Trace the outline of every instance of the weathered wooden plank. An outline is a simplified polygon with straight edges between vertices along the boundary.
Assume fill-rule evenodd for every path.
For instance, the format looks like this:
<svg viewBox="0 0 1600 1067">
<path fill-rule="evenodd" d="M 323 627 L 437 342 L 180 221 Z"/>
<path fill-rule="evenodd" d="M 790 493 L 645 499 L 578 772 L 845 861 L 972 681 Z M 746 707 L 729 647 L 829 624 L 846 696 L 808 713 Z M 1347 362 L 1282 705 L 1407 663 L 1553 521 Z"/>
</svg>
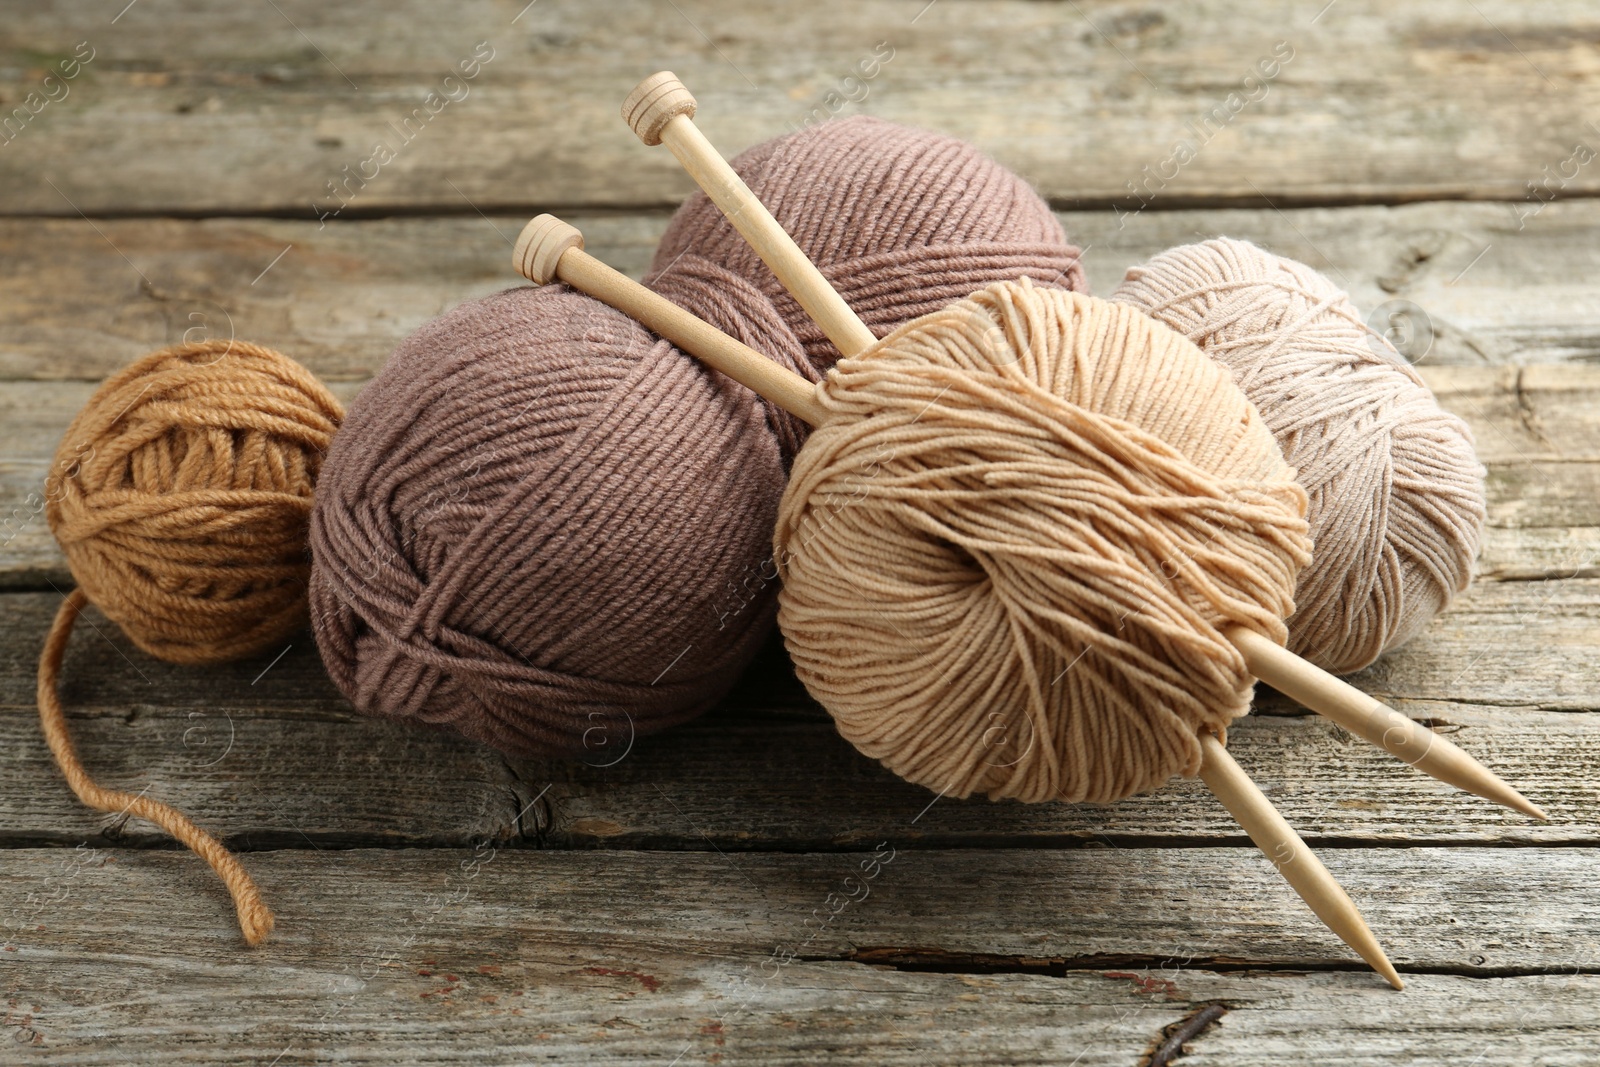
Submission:
<svg viewBox="0 0 1600 1067">
<path fill-rule="evenodd" d="M 408 730 L 359 716 L 339 697 L 321 669 L 309 633 L 297 637 L 280 661 L 277 650 L 250 661 L 209 668 L 179 668 L 142 654 L 108 621 L 93 612 L 76 633 L 61 687 L 80 752 L 99 781 L 174 802 L 210 828 L 246 848 L 449 843 L 519 834 L 528 797 L 502 757 L 486 747 L 430 730 Z M 0 796 L 0 842 L 112 842 L 135 845 L 166 844 L 159 829 L 122 814 L 101 813 L 81 806 L 55 769 L 41 735 L 29 683 L 58 596 L 48 594 L 5 601 L 0 671 L 7 680 L 0 701 Z"/>
<path fill-rule="evenodd" d="M 175 803 L 241 848 L 317 848 L 349 845 L 456 843 L 485 836 L 510 836 L 518 831 L 519 786 L 496 754 L 461 742 L 361 721 L 359 717 L 327 718 L 215 706 L 187 710 L 149 707 L 132 702 L 113 708 L 94 708 L 74 721 L 74 734 L 97 779 Z M 160 830 L 122 814 L 103 814 L 80 805 L 51 766 L 29 708 L 5 708 L 6 753 L 0 760 L 8 801 L 0 838 L 8 842 L 103 842 L 169 847 Z"/>
<path fill-rule="evenodd" d="M 308 1064 L 330 1060 L 353 1065 L 408 1063 L 483 1067 L 540 1062 L 620 1065 L 678 1063 L 838 1064 L 1121 1067 L 1142 1062 L 1173 1028 L 1217 1004 L 1227 1009 L 1190 1041 L 1185 1062 L 1267 1067 L 1309 1060 L 1338 1067 L 1391 1063 L 1445 1067 L 1469 1049 L 1474 1067 L 1586 1067 L 1591 1063 L 1598 981 L 1584 974 L 1484 980 L 1445 976 L 1412 977 L 1403 997 L 1350 988 L 1349 975 L 1270 976 L 1185 972 L 1176 978 L 1136 969 L 1051 977 L 898 973 L 839 963 L 792 963 L 782 985 L 753 1002 L 717 968 L 641 961 L 685 991 L 653 994 L 616 967 L 582 965 L 600 954 L 574 954 L 571 968 L 526 967 L 510 982 L 472 974 L 457 984 L 421 975 L 306 975 L 326 991 L 317 999 L 298 989 L 260 994 L 246 966 L 225 973 L 212 985 L 195 978 L 165 992 L 172 1005 L 127 992 L 106 994 L 104 1008 L 85 992 L 57 993 L 68 981 L 93 988 L 149 979 L 143 968 L 97 984 L 80 968 L 64 969 L 59 984 L 12 1008 L 9 1022 L 53 1064 L 123 1067 L 129 1042 L 138 1041 L 142 1063 Z"/>
<path fill-rule="evenodd" d="M 466 299 L 522 283 L 509 268 L 509 245 L 526 215 L 462 218 L 403 218 L 327 224 L 264 219 L 173 220 L 0 219 L 0 349 L 0 379 L 101 379 L 141 353 L 186 337 L 235 336 L 279 347 L 330 380 L 361 380 L 374 373 L 393 346 L 420 323 Z M 1108 294 L 1128 267 L 1174 245 L 1222 233 L 1247 238 L 1317 266 L 1350 290 L 1359 307 L 1387 330 L 1390 312 L 1405 312 L 1417 325 L 1410 350 L 1428 366 L 1590 361 L 1600 358 L 1600 296 L 1588 281 L 1600 268 L 1600 204 L 1580 201 L 1553 205 L 1521 224 L 1507 204 L 1440 203 L 1338 209 L 1150 211 L 1124 219 L 1109 211 L 1060 212 L 1067 232 L 1087 248 L 1084 261 L 1095 293 Z M 575 215 L 592 253 L 636 277 L 643 272 L 666 219 L 662 214 Z"/>
<path fill-rule="evenodd" d="M 1548 580 L 1569 577 L 1600 577 L 1600 529 L 1585 526 L 1569 527 L 1507 528 L 1492 526 L 1486 530 L 1478 565 L 1479 580 Z"/>
<path fill-rule="evenodd" d="M 1410 358 L 1424 367 L 1595 361 L 1600 354 L 1600 289 L 1592 282 L 1600 265 L 1599 205 L 1577 202 L 1549 206 L 1533 216 L 1516 204 L 1423 203 L 1394 207 L 1237 211 L 1146 211 L 1133 218 L 1112 212 L 1064 212 L 1059 215 L 1074 240 L 1087 247 L 1084 261 L 1095 293 L 1110 294 L 1127 268 L 1167 248 L 1223 234 L 1246 239 L 1321 270 L 1348 292 L 1371 326 L 1391 334 Z"/>
<path fill-rule="evenodd" d="M 151 708 L 132 701 L 115 707 L 97 707 L 73 721 L 74 736 L 97 779 L 175 803 L 241 849 L 450 843 L 485 837 L 507 837 L 518 833 L 521 787 L 497 754 L 461 741 L 390 728 L 349 713 L 341 717 L 245 710 L 218 704 L 192 709 Z M 89 841 L 169 847 L 161 830 L 122 814 L 96 812 L 77 802 L 50 763 L 30 708 L 4 708 L 5 755 L 0 759 L 6 802 L 0 842 L 76 843 Z"/>
<path fill-rule="evenodd" d="M 437 733 L 361 718 L 332 690 L 306 637 L 285 655 L 206 670 L 163 665 L 138 652 L 110 625 L 98 619 L 99 631 L 81 630 L 69 651 L 63 692 L 86 760 L 105 783 L 166 798 L 243 848 L 472 840 L 513 836 L 562 848 L 806 849 L 859 847 L 893 833 L 906 845 L 1074 847 L 1098 842 L 1215 844 L 1239 840 L 1239 830 L 1196 781 L 1175 781 L 1157 793 L 1106 806 L 1029 805 L 940 799 L 895 777 L 851 749 L 798 685 L 776 641 L 716 713 L 663 736 L 640 740 L 612 767 L 559 760 L 503 763 L 492 752 Z M 1538 824 L 1429 779 L 1275 696 L 1231 731 L 1231 748 L 1291 821 L 1312 840 L 1340 843 L 1574 844 L 1600 842 L 1600 783 L 1589 770 L 1600 761 L 1599 666 L 1587 651 L 1599 643 L 1600 580 L 1481 585 L 1414 643 L 1355 680 L 1414 717 L 1431 721 L 1553 813 L 1552 823 Z M 161 845 L 163 835 L 143 823 L 83 810 L 60 780 L 39 735 L 32 700 L 37 651 L 57 599 L 52 593 L 5 595 L 6 639 L 0 642 L 0 844 L 96 841 Z"/>
<path fill-rule="evenodd" d="M 1476 452 L 1487 465 L 1530 468 L 1542 463 L 1583 464 L 1600 455 L 1600 415 L 1596 411 L 1600 387 L 1600 367 L 1585 365 L 1474 366 L 1422 366 L 1418 369 L 1445 407 L 1462 416 L 1474 430 Z"/>
<path fill-rule="evenodd" d="M 9 877 L 0 897 L 13 919 L 3 938 L 18 965 L 50 957 L 120 953 L 152 963 L 294 963 L 328 957 L 332 950 L 384 940 L 429 902 L 449 906 L 448 931 L 468 947 L 516 942 L 548 959 L 581 944 L 597 949 L 649 949 L 710 959 L 762 955 L 776 947 L 811 960 L 851 959 L 960 969 L 964 961 L 987 957 L 1014 970 L 1083 969 L 1114 961 L 1166 962 L 1173 967 L 1362 968 L 1359 960 L 1314 919 L 1263 858 L 1249 848 L 930 851 L 897 849 L 892 839 L 865 852 L 821 854 L 745 853 L 559 852 L 500 848 L 259 852 L 246 861 L 278 913 L 278 932 L 259 953 L 238 946 L 227 895 L 200 861 L 184 854 L 106 849 L 21 849 L 6 852 Z M 1600 966 L 1600 858 L 1589 849 L 1438 849 L 1329 850 L 1327 863 L 1354 893 L 1400 969 L 1491 976 Z M 173 900 L 170 928 L 130 923 L 142 898 L 157 895 Z M 425 943 L 415 958 L 454 957 L 443 970 L 474 970 L 458 950 Z M 1517 859 L 1517 883 L 1503 878 L 1510 855 Z"/>
<path fill-rule="evenodd" d="M 839 109 L 938 127 L 977 141 L 1066 203 L 1407 200 L 1464 197 L 1521 200 L 1535 181 L 1543 197 L 1600 190 L 1600 173 L 1574 147 L 1596 141 L 1589 120 L 1600 108 L 1586 43 L 1600 36 L 1600 14 L 1579 0 L 1492 12 L 1465 0 L 1432 0 L 1397 14 L 1380 0 L 1260 5 L 1218 0 L 1178 8 L 986 0 L 928 5 L 924 0 L 833 1 L 804 8 L 712 0 L 666 12 L 644 1 L 581 5 L 479 0 L 443 8 L 413 0 L 387 8 L 381 34 L 362 13 L 308 0 L 283 0 L 278 11 L 189 2 L 176 35 L 165 11 L 133 9 L 114 19 L 86 3 L 19 12 L 0 31 L 7 108 L 30 107 L 0 159 L 0 210 L 7 212 L 312 213 L 336 204 L 325 184 L 367 167 L 349 211 L 661 204 L 679 200 L 689 185 L 666 153 L 642 149 L 616 116 L 623 95 L 646 73 L 670 65 L 697 91 L 707 134 L 729 152 Z M 41 106 L 26 97 L 81 40 L 94 49 L 63 100 Z M 480 41 L 494 51 L 472 79 L 444 81 Z"/>
<path fill-rule="evenodd" d="M 1419 637 L 1387 655 L 1351 680 L 1375 692 L 1426 701 L 1449 701 L 1468 697 L 1478 703 L 1512 707 L 1535 705 L 1548 710 L 1593 710 L 1600 667 L 1589 663 L 1591 649 L 1600 644 L 1600 582 L 1590 578 L 1541 582 L 1478 583 Z"/>
<path fill-rule="evenodd" d="M 1157 792 L 1108 805 L 1028 805 L 942 798 L 897 780 L 852 750 L 826 724 L 733 722 L 718 716 L 656 739 L 607 774 L 563 764 L 519 769 L 529 784 L 550 780 L 548 843 L 577 847 L 698 847 L 706 839 L 725 849 L 849 847 L 878 840 L 889 826 L 905 826 L 903 841 L 922 845 L 1064 847 L 1111 842 L 1137 847 L 1162 842 L 1201 844 L 1240 840 L 1238 827 L 1197 781 L 1174 780 Z M 1317 719 L 1261 715 L 1239 722 L 1230 733 L 1230 749 L 1282 812 L 1309 840 L 1342 844 L 1595 842 L 1600 829 L 1591 813 L 1596 797 L 1588 779 L 1597 756 L 1596 718 L 1397 700 L 1405 713 L 1444 725 L 1452 740 L 1483 760 L 1552 812 L 1552 824 L 1534 824 L 1414 773 Z"/>
<path fill-rule="evenodd" d="M 239 946 L 225 899 L 196 861 L 180 854 L 53 850 L 10 851 L 0 900 L 10 921 L 0 959 L 14 1033 L 56 1063 L 124 1063 L 132 1040 L 146 1063 L 241 1062 L 591 1062 L 686 1062 L 1131 1063 L 1166 1027 L 1208 1003 L 1225 1003 L 1229 1014 L 1193 1044 L 1223 1063 L 1267 1064 L 1312 1055 L 1316 1062 L 1456 1062 L 1469 1036 L 1479 1063 L 1527 1063 L 1525 1043 L 1537 1043 L 1541 1063 L 1588 1063 L 1595 1034 L 1596 859 L 1582 850 L 1522 850 L 1515 884 L 1498 849 L 1340 852 L 1329 863 L 1356 893 L 1400 968 L 1411 973 L 1405 996 L 1387 991 L 1314 921 L 1261 858 L 1245 850 L 898 853 L 886 865 L 865 854 L 827 856 L 530 852 L 489 849 L 257 854 L 248 861 L 280 914 L 276 936 L 255 952 Z M 859 897 L 822 922 L 846 891 Z"/>
<path fill-rule="evenodd" d="M 363 380 L 375 373 L 396 343 L 425 321 L 469 299 L 525 283 L 510 266 L 511 243 L 526 218 L 502 217 L 491 220 L 471 218 L 390 219 L 328 225 L 270 220 L 107 220 L 90 225 L 81 220 L 0 220 L 0 284 L 11 298 L 0 304 L 0 378 L 55 378 L 99 380 L 146 351 L 183 340 L 236 337 L 277 347 L 331 381 Z M 620 268 L 642 275 L 664 223 L 663 216 L 596 217 L 578 215 L 571 221 L 585 230 L 589 248 Z"/>
</svg>

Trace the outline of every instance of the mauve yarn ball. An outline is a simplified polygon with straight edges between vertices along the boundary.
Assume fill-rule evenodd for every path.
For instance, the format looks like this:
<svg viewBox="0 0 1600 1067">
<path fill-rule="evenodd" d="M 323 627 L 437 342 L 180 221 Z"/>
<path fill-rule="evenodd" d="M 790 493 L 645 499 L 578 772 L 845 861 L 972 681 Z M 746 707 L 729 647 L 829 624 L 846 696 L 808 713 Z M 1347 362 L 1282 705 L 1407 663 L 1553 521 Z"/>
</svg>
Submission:
<svg viewBox="0 0 1600 1067">
<path fill-rule="evenodd" d="M 768 633 L 773 609 L 767 601 L 745 608 L 730 592 L 763 566 L 785 480 L 784 458 L 757 397 L 650 334 L 630 318 L 564 286 L 515 289 L 459 306 L 405 340 L 355 402 L 327 457 L 312 516 L 311 613 L 318 644 L 333 680 L 362 712 L 448 727 L 514 755 L 570 753 L 607 761 L 624 753 L 635 736 L 693 717 L 720 697 Z"/>
<path fill-rule="evenodd" d="M 818 124 L 755 146 L 730 161 L 733 168 L 870 329 L 880 338 L 907 321 L 942 309 L 992 283 L 1027 277 L 1040 286 L 1088 291 L 1079 256 L 1047 205 L 1026 182 L 969 143 L 938 133 L 860 116 Z M 697 192 L 679 208 L 663 235 L 645 284 L 761 351 L 777 357 L 816 380 L 840 355 L 708 197 Z"/>
<path fill-rule="evenodd" d="M 776 609 L 772 533 L 789 463 L 805 439 L 805 426 L 585 295 L 557 286 L 514 290 L 458 307 L 405 341 L 355 403 L 327 458 L 313 514 L 312 618 L 319 646 L 335 683 L 364 712 L 444 726 L 516 755 L 572 753 L 610 762 L 638 737 L 693 717 L 725 694 L 772 627 Z M 960 141 L 864 118 L 810 128 L 749 150 L 735 164 L 879 334 L 1002 278 L 1081 289 L 1082 270 L 1048 208 L 1021 180 Z M 657 289 L 813 381 L 838 355 L 702 197 L 675 215 L 651 278 Z"/>
<path fill-rule="evenodd" d="M 1308 518 L 1314 543 L 1312 563 L 1300 574 L 1290 626 L 1289 649 L 1336 674 L 1358 670 L 1419 632 L 1470 580 L 1486 514 L 1483 475 L 1466 423 L 1441 408 L 1420 375 L 1381 337 L 1368 328 L 1344 291 L 1312 268 L 1239 240 L 1221 238 L 1169 250 L 1128 271 L 1112 300 L 1134 306 L 1185 336 L 1226 366 L 1265 419 L 1310 499 Z"/>
</svg>

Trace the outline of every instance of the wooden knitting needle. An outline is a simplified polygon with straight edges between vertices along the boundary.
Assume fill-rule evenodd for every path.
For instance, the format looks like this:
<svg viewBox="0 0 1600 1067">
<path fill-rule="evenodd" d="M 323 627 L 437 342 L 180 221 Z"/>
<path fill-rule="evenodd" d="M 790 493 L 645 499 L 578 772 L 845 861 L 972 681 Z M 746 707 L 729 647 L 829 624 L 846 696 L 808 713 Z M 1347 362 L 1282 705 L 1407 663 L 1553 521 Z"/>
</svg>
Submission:
<svg viewBox="0 0 1600 1067">
<path fill-rule="evenodd" d="M 688 172 L 770 268 L 845 357 L 857 354 L 876 342 L 873 335 L 694 124 L 695 98 L 672 72 L 659 72 L 642 81 L 629 95 L 622 108 L 624 119 L 646 145 L 666 143 Z M 1256 677 L 1419 770 L 1442 781 L 1541 820 L 1549 816 L 1477 760 L 1438 735 L 1250 630 L 1240 627 L 1225 634 L 1246 661 L 1247 669 Z"/>
<path fill-rule="evenodd" d="M 1403 989 L 1403 983 L 1348 894 L 1228 752 L 1216 735 L 1202 730 L 1199 740 L 1202 752 L 1200 778 L 1312 910 L 1336 934 L 1396 989 Z"/>
<path fill-rule="evenodd" d="M 1430 729 L 1251 630 L 1240 626 L 1226 628 L 1224 635 L 1242 655 L 1251 674 L 1277 690 L 1436 779 L 1533 817 L 1549 819 L 1545 812 L 1463 750 Z"/>
<path fill-rule="evenodd" d="M 622 107 L 623 118 L 647 146 L 665 143 L 690 175 L 775 274 L 781 283 L 844 356 L 856 355 L 876 343 L 876 337 L 854 313 L 816 267 L 692 121 L 697 106 L 694 97 L 675 75 L 665 70 L 647 78 L 632 90 Z"/>
<path fill-rule="evenodd" d="M 581 232 L 551 216 L 541 214 L 524 227 L 514 250 L 515 269 L 538 285 L 559 280 L 619 310 L 692 355 L 814 426 L 824 423 L 829 413 L 821 404 L 811 383 L 716 329 L 685 310 L 583 252 Z M 1348 895 L 1215 738 L 1201 734 L 1201 778 L 1329 928 L 1398 989 L 1402 983 Z"/>
<path fill-rule="evenodd" d="M 803 377 L 782 367 L 675 304 L 584 252 L 581 232 L 551 215 L 542 214 L 526 224 L 514 247 L 514 265 L 520 274 L 541 286 L 558 279 L 620 311 L 703 362 L 814 426 L 826 420 L 828 413 L 817 398 L 815 387 Z"/>
</svg>

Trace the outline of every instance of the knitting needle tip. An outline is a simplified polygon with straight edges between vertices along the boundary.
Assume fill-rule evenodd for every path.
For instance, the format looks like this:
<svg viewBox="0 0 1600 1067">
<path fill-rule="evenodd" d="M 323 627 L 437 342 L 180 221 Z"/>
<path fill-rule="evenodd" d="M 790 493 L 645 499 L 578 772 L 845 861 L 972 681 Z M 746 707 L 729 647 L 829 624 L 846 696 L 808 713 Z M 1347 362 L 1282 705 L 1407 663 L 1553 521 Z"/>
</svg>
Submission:
<svg viewBox="0 0 1600 1067">
<path fill-rule="evenodd" d="M 1381 748 L 1422 773 L 1506 807 L 1543 820 L 1549 816 L 1475 758 L 1423 724 L 1417 722 L 1244 626 L 1229 626 L 1224 635 L 1243 656 L 1250 673 L 1306 707 Z"/>
<path fill-rule="evenodd" d="M 1198 735 L 1202 758 L 1199 773 L 1202 780 L 1321 921 L 1396 989 L 1404 988 L 1401 979 L 1348 894 L 1227 751 L 1218 737 L 1205 730 Z"/>
<path fill-rule="evenodd" d="M 1539 820 L 1549 821 L 1549 815 L 1541 808 L 1514 789 L 1508 789 L 1509 794 L 1506 799 L 1499 801 L 1505 805 Z"/>
<path fill-rule="evenodd" d="M 1395 969 L 1385 956 L 1377 962 L 1368 961 L 1389 984 L 1396 990 L 1404 990 L 1404 983 Z"/>
</svg>

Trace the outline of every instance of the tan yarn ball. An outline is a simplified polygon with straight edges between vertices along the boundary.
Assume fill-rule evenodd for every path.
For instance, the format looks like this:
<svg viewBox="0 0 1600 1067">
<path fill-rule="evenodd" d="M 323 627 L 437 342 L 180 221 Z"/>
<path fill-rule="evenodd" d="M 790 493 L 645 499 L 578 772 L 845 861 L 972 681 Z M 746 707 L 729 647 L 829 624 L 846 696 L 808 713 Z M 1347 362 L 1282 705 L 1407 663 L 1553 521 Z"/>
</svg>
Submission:
<svg viewBox="0 0 1600 1067">
<path fill-rule="evenodd" d="M 1309 558 L 1304 496 L 1259 415 L 1218 365 L 1185 339 L 1128 307 L 1023 283 L 999 283 L 899 329 L 860 356 L 840 361 L 818 391 L 835 416 L 815 431 L 795 463 L 775 534 L 782 579 L 779 620 L 799 675 L 854 745 L 903 777 L 950 796 L 1109 802 L 1199 771 L 1198 730 L 1220 730 L 1248 710 L 1254 680 L 1221 629 L 1238 623 L 1282 643 L 1297 573 Z"/>
<path fill-rule="evenodd" d="M 303 367 L 277 352 L 242 341 L 218 341 L 170 347 L 146 356 L 105 381 L 78 415 L 59 446 L 47 485 L 46 516 L 83 593 L 150 655 L 176 663 L 220 662 L 266 650 L 304 624 L 310 559 L 306 540 L 313 484 L 343 410 L 337 399 Z"/>
<path fill-rule="evenodd" d="M 1315 554 L 1298 581 L 1296 613 L 1288 620 L 1291 650 L 1334 673 L 1354 672 L 1415 635 L 1469 584 L 1486 514 L 1484 475 L 1465 422 L 1442 409 L 1421 377 L 1384 339 L 1368 328 L 1344 291 L 1318 271 L 1240 240 L 1221 238 L 1169 250 L 1130 270 L 1111 300 L 1137 308 L 1183 335 L 1229 369 L 1240 388 L 1258 406 L 1309 498 L 1308 518 Z"/>
</svg>

